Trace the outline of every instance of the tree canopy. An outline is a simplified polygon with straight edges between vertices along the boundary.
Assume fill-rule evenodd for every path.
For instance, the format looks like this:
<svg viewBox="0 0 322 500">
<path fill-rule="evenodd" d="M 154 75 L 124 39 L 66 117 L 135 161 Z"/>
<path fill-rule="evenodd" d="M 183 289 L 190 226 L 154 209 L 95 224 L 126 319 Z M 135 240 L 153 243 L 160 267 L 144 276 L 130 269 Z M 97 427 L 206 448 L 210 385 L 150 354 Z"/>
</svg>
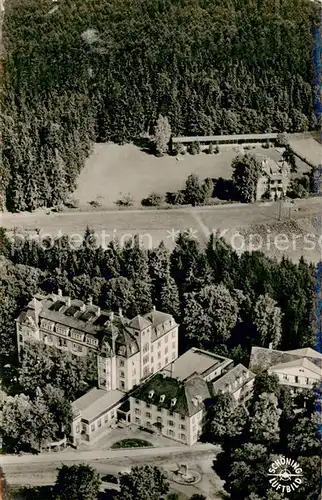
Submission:
<svg viewBox="0 0 322 500">
<path fill-rule="evenodd" d="M 64 1 L 53 7 L 37 0 L 14 0 L 7 3 L 3 27 L 3 39 L 6 51 L 3 57 L 2 122 L 2 162 L 0 176 L 1 199 L 6 195 L 7 207 L 13 210 L 22 210 L 62 203 L 75 185 L 76 179 L 91 149 L 92 141 L 114 141 L 120 143 L 139 137 L 143 133 L 152 133 L 159 115 L 166 116 L 174 135 L 198 135 L 306 130 L 315 127 L 313 82 L 313 27 L 319 23 L 319 7 L 306 0 L 283 0 L 273 5 L 270 0 L 260 1 L 197 0 L 192 2 L 172 0 L 101 0 L 94 5 L 91 0 Z"/>
<path fill-rule="evenodd" d="M 59 470 L 54 488 L 54 500 L 97 500 L 101 482 L 100 477 L 97 471 L 88 465 L 80 464 L 82 465 L 73 465 L 71 466 L 63 465 Z"/>
<path fill-rule="evenodd" d="M 130 474 L 122 474 L 120 478 L 120 500 L 158 500 L 169 491 L 169 484 L 165 474 L 159 467 L 144 465 L 142 466 L 132 467 Z"/>
</svg>

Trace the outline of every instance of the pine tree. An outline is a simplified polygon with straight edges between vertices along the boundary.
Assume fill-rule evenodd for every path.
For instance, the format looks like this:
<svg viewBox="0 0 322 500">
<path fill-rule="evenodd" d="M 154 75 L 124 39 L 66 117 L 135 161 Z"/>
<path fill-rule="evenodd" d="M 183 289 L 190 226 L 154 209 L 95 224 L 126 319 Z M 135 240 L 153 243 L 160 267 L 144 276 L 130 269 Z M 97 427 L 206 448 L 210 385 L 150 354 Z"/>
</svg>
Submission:
<svg viewBox="0 0 322 500">
<path fill-rule="evenodd" d="M 163 282 L 161 286 L 160 296 L 159 301 L 159 307 L 161 311 L 171 314 L 176 318 L 180 318 L 180 305 L 179 294 L 177 286 L 174 279 L 170 276 L 167 276 Z"/>
</svg>

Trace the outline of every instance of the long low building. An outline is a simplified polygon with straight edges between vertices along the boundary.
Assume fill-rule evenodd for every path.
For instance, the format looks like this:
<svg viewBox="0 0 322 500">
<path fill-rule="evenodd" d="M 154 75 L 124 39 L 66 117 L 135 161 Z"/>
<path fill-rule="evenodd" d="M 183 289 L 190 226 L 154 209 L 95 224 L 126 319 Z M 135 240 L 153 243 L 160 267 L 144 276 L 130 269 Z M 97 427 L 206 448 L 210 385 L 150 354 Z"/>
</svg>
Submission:
<svg viewBox="0 0 322 500">
<path fill-rule="evenodd" d="M 251 352 L 249 368 L 258 373 L 266 370 L 270 374 L 276 374 L 279 379 L 280 384 L 285 385 L 291 388 L 293 394 L 300 392 L 304 389 L 312 389 L 314 385 L 319 384 L 322 380 L 322 354 L 309 347 L 286 351 L 281 351 L 268 348 L 257 347 L 253 347 Z"/>
<path fill-rule="evenodd" d="M 127 395 L 123 392 L 118 390 L 107 391 L 99 388 L 94 388 L 72 403 L 73 416 L 73 420 L 71 432 L 74 446 L 78 445 L 83 441 L 93 441 L 101 434 L 115 425 L 118 419 L 117 411 L 121 406 L 123 402 L 127 399 Z"/>
</svg>

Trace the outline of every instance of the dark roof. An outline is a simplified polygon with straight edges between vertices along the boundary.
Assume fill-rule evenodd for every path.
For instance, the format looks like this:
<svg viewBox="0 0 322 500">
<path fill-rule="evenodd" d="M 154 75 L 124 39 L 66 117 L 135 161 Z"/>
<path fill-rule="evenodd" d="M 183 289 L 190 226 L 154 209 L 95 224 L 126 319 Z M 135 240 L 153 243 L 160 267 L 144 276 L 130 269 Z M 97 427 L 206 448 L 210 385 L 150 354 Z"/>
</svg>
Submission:
<svg viewBox="0 0 322 500">
<path fill-rule="evenodd" d="M 151 326 L 151 322 L 139 315 L 136 316 L 136 317 L 132 319 L 129 323 L 129 326 L 134 329 L 140 330 L 140 331 L 150 326 Z"/>
<path fill-rule="evenodd" d="M 249 368 L 255 371 L 262 371 L 266 370 L 273 365 L 277 364 L 292 361 L 300 358 L 306 357 L 301 349 L 297 354 L 296 351 L 281 351 L 260 347 L 252 347 L 250 358 Z M 316 358 L 313 358 L 310 354 L 310 360 L 318 366 L 322 367 L 322 361 L 320 353 L 316 352 Z"/>
<path fill-rule="evenodd" d="M 210 397 L 209 389 L 206 382 L 198 375 L 193 377 L 187 381 L 183 382 L 173 378 L 160 374 L 156 374 L 132 393 L 132 397 L 154 405 L 161 408 L 178 413 L 185 416 L 190 416 L 204 408 L 204 401 Z M 163 401 L 159 398 L 164 395 L 165 397 Z M 200 397 L 199 401 L 196 396 Z M 172 406 L 171 402 L 175 403 Z"/>
<path fill-rule="evenodd" d="M 244 366 L 242 364 L 238 364 L 217 380 L 213 384 L 213 388 L 214 392 L 218 392 L 224 390 L 228 386 L 232 386 L 232 384 L 236 384 L 232 388 L 234 392 L 246 383 L 250 381 L 251 379 L 255 378 L 255 374 L 253 373 Z"/>
<path fill-rule="evenodd" d="M 80 300 L 76 299 L 70 300 L 70 298 L 52 294 L 47 296 L 38 296 L 30 301 L 26 310 L 18 316 L 18 321 L 22 323 L 26 320 L 26 315 L 33 316 L 35 306 L 40 317 L 96 337 L 100 343 L 104 342 L 112 343 L 112 338 L 115 339 L 116 350 L 119 355 L 129 357 L 139 351 L 140 340 L 137 331 L 152 325 L 152 339 L 155 334 L 153 327 L 156 327 L 167 320 L 172 319 L 171 315 L 157 311 L 153 311 L 143 316 L 138 315 L 131 320 L 119 315 L 114 314 L 112 320 L 110 311 L 102 311 L 99 307 L 92 304 L 86 304 Z"/>
<path fill-rule="evenodd" d="M 170 314 L 155 310 L 152 311 L 144 315 L 144 319 L 145 317 L 151 323 L 153 327 L 156 327 L 168 320 L 173 318 Z"/>
</svg>

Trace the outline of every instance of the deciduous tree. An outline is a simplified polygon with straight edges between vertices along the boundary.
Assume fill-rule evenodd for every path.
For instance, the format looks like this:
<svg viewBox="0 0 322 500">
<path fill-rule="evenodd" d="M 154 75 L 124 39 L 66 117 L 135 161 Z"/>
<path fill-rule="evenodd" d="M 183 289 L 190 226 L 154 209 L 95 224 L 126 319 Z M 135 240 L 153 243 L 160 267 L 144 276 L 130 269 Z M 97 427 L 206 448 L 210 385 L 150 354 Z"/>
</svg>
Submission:
<svg viewBox="0 0 322 500">
<path fill-rule="evenodd" d="M 97 500 L 98 498 L 101 482 L 100 477 L 96 470 L 87 465 L 82 464 L 80 465 L 73 465 L 71 466 L 63 465 L 59 470 L 54 488 L 54 500 Z"/>
<path fill-rule="evenodd" d="M 236 302 L 231 295 L 228 289 L 223 285 L 210 285 L 203 288 L 198 292 L 187 293 L 185 297 L 184 322 L 187 334 L 191 338 L 198 338 L 201 342 L 205 341 L 216 342 L 224 342 L 229 339 L 231 332 L 237 321 L 238 313 L 238 307 Z M 200 332 L 199 327 L 204 321 L 204 326 Z"/>
<path fill-rule="evenodd" d="M 260 162 L 254 155 L 250 154 L 246 154 L 243 156 L 238 156 L 233 160 L 232 165 L 233 172 L 232 177 L 234 181 L 237 194 L 241 202 L 248 203 L 255 201 L 256 197 L 257 184 L 261 173 L 262 168 Z"/>
<path fill-rule="evenodd" d="M 120 500 L 158 500 L 169 491 L 169 484 L 165 475 L 159 467 L 145 465 L 144 466 L 132 467 L 130 474 L 122 474 L 120 480 Z"/>
<path fill-rule="evenodd" d="M 276 396 L 270 393 L 262 393 L 258 399 L 254 406 L 254 413 L 251 419 L 250 426 L 250 435 L 254 441 L 269 444 L 279 442 L 279 419 L 282 411 L 278 407 L 278 402 Z"/>
<path fill-rule="evenodd" d="M 282 313 L 276 302 L 266 294 L 267 295 L 260 295 L 255 304 L 252 317 L 253 322 L 256 327 L 260 337 L 260 343 L 263 347 L 267 347 L 271 343 L 273 348 L 276 348 L 280 343 L 282 331 Z"/>
</svg>

